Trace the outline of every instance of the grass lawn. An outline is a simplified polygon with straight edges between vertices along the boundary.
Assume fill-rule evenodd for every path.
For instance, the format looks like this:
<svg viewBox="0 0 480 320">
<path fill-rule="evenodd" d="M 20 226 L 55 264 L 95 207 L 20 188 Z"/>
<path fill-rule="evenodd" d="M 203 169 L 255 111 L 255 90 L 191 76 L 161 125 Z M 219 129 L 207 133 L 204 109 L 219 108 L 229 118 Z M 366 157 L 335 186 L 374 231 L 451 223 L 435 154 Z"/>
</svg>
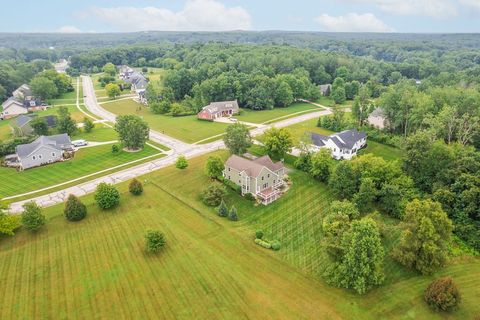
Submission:
<svg viewBox="0 0 480 320">
<path fill-rule="evenodd" d="M 10 125 L 15 119 L 9 119 L 5 120 L 0 120 L 0 141 L 5 140 L 7 140 L 13 137 L 12 134 L 12 129 Z"/>
<path fill-rule="evenodd" d="M 380 156 L 387 160 L 395 160 L 400 159 L 402 155 L 402 151 L 400 149 L 388 146 L 367 139 L 367 147 L 359 152 L 359 154 L 372 153 L 376 155 L 376 156 Z M 296 144 L 297 146 L 301 138 L 305 132 L 314 132 L 319 134 L 328 135 L 332 134 L 334 132 L 316 126 L 318 119 L 312 119 L 307 121 L 303 122 L 287 127 L 287 129 L 291 132 L 294 139 L 295 146 Z M 257 139 L 261 140 L 261 136 Z"/>
<path fill-rule="evenodd" d="M 115 130 L 102 124 L 97 123 L 92 131 L 88 133 L 81 131 L 71 137 L 72 140 L 76 140 L 83 139 L 88 141 L 103 142 L 118 140 L 118 135 Z"/>
<path fill-rule="evenodd" d="M 119 101 L 105 104 L 101 106 L 107 110 L 118 115 L 135 114 L 145 118 L 143 119 L 149 123 L 150 128 L 159 132 L 163 132 L 168 135 L 188 143 L 192 143 L 224 132 L 228 124 L 214 122 L 202 121 L 197 119 L 196 115 L 180 117 L 174 117 L 163 115 L 158 115 L 151 113 L 147 107 L 132 100 L 121 100 Z"/>
<path fill-rule="evenodd" d="M 288 116 L 298 112 L 315 111 L 320 111 L 324 109 L 322 109 L 310 104 L 306 103 L 295 103 L 288 107 L 282 108 L 276 108 L 269 110 L 254 110 L 242 108 L 241 114 L 234 116 L 241 121 L 256 123 L 262 123 L 267 122 L 270 120 L 282 117 L 288 117 Z"/>
<path fill-rule="evenodd" d="M 143 150 L 139 152 L 133 153 L 122 151 L 116 155 L 111 154 L 111 145 L 103 145 L 101 146 L 91 147 L 79 150 L 76 154 L 74 159 L 69 161 L 60 162 L 19 172 L 12 168 L 0 167 L 0 175 L 3 179 L 0 183 L 0 198 L 21 194 L 51 186 L 103 170 L 135 160 L 158 153 L 158 150 L 148 146 Z"/>
<path fill-rule="evenodd" d="M 80 90 L 80 97 L 82 97 L 81 94 L 82 92 L 81 81 L 79 81 L 80 86 L 81 87 L 77 89 L 77 78 L 72 78 L 72 84 L 74 88 L 74 91 L 65 93 L 58 97 L 59 98 L 51 99 L 47 101 L 49 105 L 54 105 L 69 104 L 76 103 L 77 94 L 77 90 Z"/>
<path fill-rule="evenodd" d="M 324 96 L 321 96 L 321 98 L 315 101 L 315 102 L 325 106 L 328 107 L 333 107 L 344 108 L 351 107 L 353 102 L 354 101 L 348 100 L 346 101 L 342 104 L 336 104 L 332 98 Z"/>
<path fill-rule="evenodd" d="M 291 172 L 293 186 L 285 196 L 270 206 L 253 207 L 252 203 L 236 195 L 230 195 L 226 201 L 238 208 L 241 220 L 235 223 L 218 217 L 213 210 L 202 204 L 198 194 L 209 182 L 202 169 L 208 155 L 189 160 L 188 169 L 166 168 L 140 178 L 146 182 L 144 195 L 135 198 L 128 193 L 126 182 L 119 185 L 122 195 L 120 208 L 101 213 L 94 204 L 92 195 L 81 198 L 88 208 L 88 216 L 83 222 L 69 223 L 62 216 L 63 205 L 45 209 L 48 221 L 44 229 L 33 235 L 21 229 L 14 237 L 0 240 L 0 279 L 3 291 L 0 300 L 0 318 L 131 318 L 196 319 L 472 319 L 480 310 L 478 302 L 480 295 L 480 262 L 478 258 L 466 257 L 453 259 L 447 267 L 433 276 L 451 275 L 464 296 L 459 310 L 451 314 L 433 313 L 423 301 L 423 291 L 433 277 L 423 277 L 409 272 L 386 257 L 386 284 L 362 296 L 326 285 L 318 276 L 324 266 L 325 259 L 318 244 L 322 237 L 320 223 L 322 215 L 332 198 L 327 188 L 299 172 Z M 166 233 L 167 247 L 157 256 L 144 254 L 144 234 L 147 229 L 158 229 Z M 263 229 L 268 237 L 282 240 L 282 249 L 277 252 L 264 249 L 252 243 L 255 229 Z M 219 152 L 224 159 L 227 153 Z M 392 241 L 389 235 L 384 241 Z"/>
</svg>

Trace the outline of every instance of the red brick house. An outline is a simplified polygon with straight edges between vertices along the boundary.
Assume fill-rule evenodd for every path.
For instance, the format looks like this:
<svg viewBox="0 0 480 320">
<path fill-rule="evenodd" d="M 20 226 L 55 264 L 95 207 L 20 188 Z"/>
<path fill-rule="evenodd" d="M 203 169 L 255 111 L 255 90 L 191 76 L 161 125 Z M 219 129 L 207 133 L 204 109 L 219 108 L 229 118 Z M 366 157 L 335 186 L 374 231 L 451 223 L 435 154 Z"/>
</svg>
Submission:
<svg viewBox="0 0 480 320">
<path fill-rule="evenodd" d="M 213 102 L 209 105 L 204 107 L 198 114 L 198 119 L 212 121 L 218 118 L 223 117 L 230 117 L 235 114 L 239 112 L 238 102 L 236 100 L 234 101 Z"/>
</svg>

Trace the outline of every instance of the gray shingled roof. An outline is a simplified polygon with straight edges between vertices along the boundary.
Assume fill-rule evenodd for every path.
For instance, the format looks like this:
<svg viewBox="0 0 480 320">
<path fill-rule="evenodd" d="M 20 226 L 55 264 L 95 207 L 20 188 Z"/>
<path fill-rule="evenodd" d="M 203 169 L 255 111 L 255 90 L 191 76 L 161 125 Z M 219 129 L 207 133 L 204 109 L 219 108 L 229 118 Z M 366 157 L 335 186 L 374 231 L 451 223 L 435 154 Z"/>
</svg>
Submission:
<svg viewBox="0 0 480 320">
<path fill-rule="evenodd" d="M 210 112 L 208 113 L 213 113 L 225 111 L 231 109 L 235 110 L 233 111 L 237 111 L 239 110 L 239 106 L 237 100 L 233 100 L 235 101 L 229 101 L 213 102 L 203 108 L 204 110 L 208 110 Z"/>
<path fill-rule="evenodd" d="M 14 97 L 11 97 L 9 98 L 5 101 L 2 103 L 2 107 L 6 108 L 4 106 L 8 103 L 13 102 L 17 104 L 17 105 L 21 107 L 25 107 L 22 101 L 21 101 Z"/>
<path fill-rule="evenodd" d="M 18 127 L 22 127 L 33 119 L 34 118 L 21 114 L 23 115 L 19 115 L 16 119 L 16 124 Z"/>
<path fill-rule="evenodd" d="M 379 117 L 383 117 L 385 116 L 384 113 L 383 109 L 379 107 L 375 108 L 370 114 L 370 116 Z"/>
<path fill-rule="evenodd" d="M 226 166 L 237 170 L 241 172 L 244 171 L 251 177 L 257 177 L 260 173 L 264 167 L 266 167 L 274 172 L 284 167 L 283 163 L 279 162 L 275 163 L 271 160 L 269 156 L 265 156 L 254 160 L 250 160 L 236 155 L 232 155 L 226 162 Z"/>
<path fill-rule="evenodd" d="M 19 158 L 27 157 L 33 152 L 42 146 L 47 146 L 61 151 L 64 149 L 71 148 L 71 142 L 70 137 L 66 134 L 57 134 L 59 135 L 45 136 L 41 136 L 39 137 L 31 143 L 18 145 L 16 148 L 16 153 Z"/>
<path fill-rule="evenodd" d="M 328 140 L 331 140 L 340 148 L 352 149 L 356 142 L 366 137 L 366 133 L 357 131 L 355 128 L 350 130 L 346 130 L 339 133 L 333 134 L 329 136 L 325 136 L 318 134 L 314 133 L 310 133 L 312 140 L 313 144 L 321 147 L 325 145 Z"/>
</svg>

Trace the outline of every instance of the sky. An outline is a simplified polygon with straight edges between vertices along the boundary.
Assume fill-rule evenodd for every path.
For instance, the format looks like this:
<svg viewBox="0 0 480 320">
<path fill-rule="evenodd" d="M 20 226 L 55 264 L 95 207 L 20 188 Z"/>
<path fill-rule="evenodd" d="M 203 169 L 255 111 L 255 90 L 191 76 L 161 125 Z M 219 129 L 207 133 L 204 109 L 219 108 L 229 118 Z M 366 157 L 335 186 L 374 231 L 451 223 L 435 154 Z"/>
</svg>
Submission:
<svg viewBox="0 0 480 320">
<path fill-rule="evenodd" d="M 157 30 L 164 31 L 183 31 L 274 30 L 344 32 L 388 32 L 411 33 L 480 33 L 480 0 L 275 0 L 92 0 L 24 0 L 18 10 L 10 10 L 0 18 L 0 32 L 61 32 L 66 33 L 89 32 L 97 33 L 106 32 L 128 32 Z M 4 7 L 12 5 L 11 1 L 0 0 L 0 4 L 5 3 Z"/>
</svg>

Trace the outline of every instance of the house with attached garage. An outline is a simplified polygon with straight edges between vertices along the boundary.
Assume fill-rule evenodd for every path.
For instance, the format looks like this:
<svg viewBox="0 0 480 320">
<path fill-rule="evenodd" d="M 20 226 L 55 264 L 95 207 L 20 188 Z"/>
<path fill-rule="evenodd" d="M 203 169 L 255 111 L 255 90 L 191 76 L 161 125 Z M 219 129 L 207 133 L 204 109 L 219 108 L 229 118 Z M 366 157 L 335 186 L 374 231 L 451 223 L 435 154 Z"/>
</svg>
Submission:
<svg viewBox="0 0 480 320">
<path fill-rule="evenodd" d="M 119 77 L 127 83 L 131 84 L 131 91 L 137 93 L 139 102 L 146 104 L 147 100 L 145 95 L 147 86 L 148 86 L 148 81 L 146 77 L 141 73 L 133 70 L 131 69 L 127 69 L 124 72 L 123 77 L 121 73 Z"/>
<path fill-rule="evenodd" d="M 251 160 L 235 155 L 231 155 L 225 164 L 225 168 L 223 172 L 223 177 L 228 180 L 241 187 L 241 192 L 242 196 L 249 193 L 258 198 L 265 206 L 279 198 L 282 190 L 285 185 L 284 181 L 285 169 L 283 162 L 278 162 L 274 163 L 269 156 L 265 156 Z"/>
<path fill-rule="evenodd" d="M 9 119 L 17 116 L 23 114 L 27 114 L 29 109 L 25 107 L 23 101 L 19 100 L 15 97 L 11 97 L 2 103 L 2 111 L 0 114 L 0 118 L 3 119 Z"/>
<path fill-rule="evenodd" d="M 67 134 L 57 134 L 59 135 L 45 136 L 41 136 L 36 139 L 32 143 L 19 145 L 16 148 L 16 153 L 5 157 L 5 165 L 18 168 L 19 170 L 23 170 L 43 165 L 65 160 L 66 158 L 70 158 L 74 151 L 70 138 Z"/>
<path fill-rule="evenodd" d="M 237 100 L 233 101 L 212 102 L 207 106 L 203 107 L 201 111 L 197 114 L 198 119 L 212 121 L 218 118 L 225 117 L 230 117 L 235 114 L 239 113 L 239 106 Z"/>
<path fill-rule="evenodd" d="M 331 151 L 332 157 L 338 160 L 344 159 L 349 160 L 356 156 L 358 151 L 366 146 L 367 137 L 366 133 L 357 131 L 355 128 L 351 130 L 347 130 L 327 136 L 322 135 L 315 133 L 309 133 L 311 140 L 311 145 L 307 147 L 310 152 L 317 152 L 323 149 L 328 149 Z"/>
</svg>

